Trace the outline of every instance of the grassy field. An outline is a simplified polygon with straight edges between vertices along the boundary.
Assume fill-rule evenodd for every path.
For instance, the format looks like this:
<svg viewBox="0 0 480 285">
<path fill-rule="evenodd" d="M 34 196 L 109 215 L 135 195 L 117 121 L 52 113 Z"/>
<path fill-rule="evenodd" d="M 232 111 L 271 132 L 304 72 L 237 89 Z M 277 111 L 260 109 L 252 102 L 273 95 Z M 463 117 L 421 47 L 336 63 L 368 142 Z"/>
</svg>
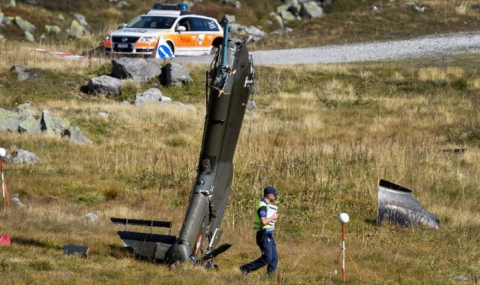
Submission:
<svg viewBox="0 0 480 285">
<path fill-rule="evenodd" d="M 207 65 L 188 65 L 194 82 L 184 88 L 160 88 L 163 94 L 178 102 L 191 104 L 193 108 L 170 105 L 147 105 L 140 107 L 122 104 L 121 100 L 132 99 L 136 93 L 152 87 L 154 82 L 144 85 L 128 84 L 121 99 L 90 96 L 79 91 L 92 77 L 110 73 L 110 59 L 80 62 L 41 56 L 32 49 L 40 46 L 8 41 L 0 45 L 0 108 L 10 110 L 23 102 L 33 102 L 39 115 L 44 109 L 79 126 L 92 145 L 75 144 L 58 138 L 39 135 L 31 136 L 5 132 L 0 133 L 0 146 L 10 152 L 23 148 L 35 153 L 42 162 L 37 165 L 5 163 L 5 179 L 11 196 L 19 198 L 27 207 L 0 213 L 0 234 L 11 235 L 13 245 L 0 248 L 0 270 L 4 284 L 471 284 L 476 284 L 479 275 L 480 219 L 478 210 L 480 158 L 480 85 L 477 55 L 447 56 L 410 60 L 361 63 L 290 66 L 257 66 L 257 94 L 253 97 L 259 109 L 247 112 L 236 152 L 233 188 L 223 222 L 223 241 L 234 246 L 216 259 L 220 270 L 209 271 L 186 263 L 171 271 L 164 265 L 137 260 L 124 249 L 115 232 L 122 228 L 110 223 L 110 216 L 174 221 L 173 235 L 179 232 L 193 184 L 202 135 L 204 114 L 204 77 Z M 237 267 L 259 256 L 251 228 L 253 209 L 265 185 L 274 185 L 280 193 L 278 201 L 280 212 L 276 237 L 280 257 L 279 270 L 274 278 L 266 278 L 264 269 L 243 279 Z M 411 189 L 424 208 L 440 217 L 440 229 L 422 228 L 403 228 L 386 224 L 376 227 L 378 179 L 385 179 Z M 347 277 L 344 283 L 341 274 L 341 226 L 336 218 L 341 211 L 351 215 L 347 228 Z M 425 1 L 433 7 L 444 7 L 451 19 L 456 15 L 476 16 L 476 10 L 454 8 L 471 2 Z M 14 65 L 32 66 L 38 75 L 36 81 L 18 81 L 10 69 Z M 80 42 L 50 45 L 51 49 L 73 52 L 95 41 L 98 34 Z M 88 258 L 62 254 L 62 249 L 67 243 L 90 247 Z M 462 25 L 440 26 L 437 32 L 461 30 Z M 89 222 L 84 216 L 94 212 L 99 218 L 98 223 Z M 465 148 L 462 154 L 446 154 L 444 149 Z M 391 35 L 406 36 L 392 23 Z M 354 24 L 364 14 L 351 12 Z M 361 32 L 369 27 L 351 25 Z M 100 116 L 99 112 L 109 113 L 108 118 Z M 405 3 L 390 3 L 387 8 Z M 378 16 L 378 23 L 388 17 Z"/>
</svg>

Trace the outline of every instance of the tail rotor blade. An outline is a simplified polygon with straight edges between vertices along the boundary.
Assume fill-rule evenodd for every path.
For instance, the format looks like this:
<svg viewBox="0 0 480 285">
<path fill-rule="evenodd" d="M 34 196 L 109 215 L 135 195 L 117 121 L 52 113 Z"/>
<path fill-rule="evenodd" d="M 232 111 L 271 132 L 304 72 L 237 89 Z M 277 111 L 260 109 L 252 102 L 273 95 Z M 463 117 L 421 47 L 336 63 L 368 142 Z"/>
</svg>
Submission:
<svg viewBox="0 0 480 285">
<path fill-rule="evenodd" d="M 218 247 L 214 249 L 209 253 L 205 256 L 207 257 L 208 256 L 210 258 L 215 258 L 215 257 L 229 249 L 232 245 L 230 244 L 223 244 Z"/>
</svg>

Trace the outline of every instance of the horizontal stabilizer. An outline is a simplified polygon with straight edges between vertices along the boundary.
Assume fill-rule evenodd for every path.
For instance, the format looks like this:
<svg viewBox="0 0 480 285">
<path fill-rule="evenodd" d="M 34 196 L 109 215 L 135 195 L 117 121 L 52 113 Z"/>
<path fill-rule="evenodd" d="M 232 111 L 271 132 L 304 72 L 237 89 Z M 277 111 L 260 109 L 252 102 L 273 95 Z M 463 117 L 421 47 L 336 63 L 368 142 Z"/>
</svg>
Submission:
<svg viewBox="0 0 480 285">
<path fill-rule="evenodd" d="M 125 231 L 118 231 L 117 233 L 122 240 L 126 248 L 132 248 L 137 255 L 140 256 L 152 259 L 158 259 L 163 260 L 168 249 L 175 243 L 176 237 L 171 235 L 163 235 L 159 234 L 145 233 Z"/>
<path fill-rule="evenodd" d="M 174 243 L 176 239 L 176 236 L 170 235 L 172 226 L 172 222 L 151 220 L 133 219 L 118 218 L 110 217 L 112 223 L 117 224 L 125 225 L 125 230 L 121 231 L 117 231 L 117 233 L 123 242 L 125 247 L 133 249 L 136 255 L 152 259 L 164 259 L 165 253 Z M 150 228 L 150 232 L 135 232 L 127 230 L 128 225 L 137 226 L 145 226 Z M 169 235 L 152 233 L 153 227 L 162 228 L 168 228 L 169 231 Z"/>
<path fill-rule="evenodd" d="M 426 225 L 438 229 L 439 227 L 439 219 L 437 216 L 426 211 L 422 208 L 419 202 L 413 195 L 411 190 L 385 180 L 380 180 L 378 195 L 378 208 L 377 225 L 380 225 L 384 221 L 402 226 L 415 226 Z"/>
<path fill-rule="evenodd" d="M 137 241 L 142 242 L 155 243 L 160 242 L 158 243 L 173 244 L 176 239 L 176 236 L 171 235 L 153 234 L 149 233 L 145 233 L 126 231 L 117 231 L 117 233 L 123 241 L 124 240 Z"/>
<path fill-rule="evenodd" d="M 110 218 L 112 222 L 113 223 L 118 224 L 122 224 L 127 226 L 130 225 L 146 226 L 155 227 L 171 228 L 172 226 L 172 222 L 165 221 L 145 220 L 138 219 L 134 219 L 116 218 L 112 217 Z"/>
</svg>

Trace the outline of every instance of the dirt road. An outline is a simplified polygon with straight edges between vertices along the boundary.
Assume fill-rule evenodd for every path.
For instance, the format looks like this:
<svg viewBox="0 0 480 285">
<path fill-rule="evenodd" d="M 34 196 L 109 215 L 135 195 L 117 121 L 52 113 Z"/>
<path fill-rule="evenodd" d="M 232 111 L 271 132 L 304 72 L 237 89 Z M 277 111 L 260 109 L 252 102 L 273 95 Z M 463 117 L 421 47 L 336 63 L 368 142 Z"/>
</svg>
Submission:
<svg viewBox="0 0 480 285">
<path fill-rule="evenodd" d="M 252 56 L 255 65 L 282 65 L 334 63 L 383 60 L 390 59 L 411 58 L 450 54 L 480 53 L 480 32 L 478 33 L 468 33 L 439 35 L 396 41 L 363 43 L 343 45 L 335 45 L 307 48 L 261 51 L 254 51 L 250 53 Z M 186 63 L 205 63 L 209 64 L 212 60 L 213 56 L 201 56 L 199 57 L 178 57 L 173 60 L 179 64 Z"/>
</svg>

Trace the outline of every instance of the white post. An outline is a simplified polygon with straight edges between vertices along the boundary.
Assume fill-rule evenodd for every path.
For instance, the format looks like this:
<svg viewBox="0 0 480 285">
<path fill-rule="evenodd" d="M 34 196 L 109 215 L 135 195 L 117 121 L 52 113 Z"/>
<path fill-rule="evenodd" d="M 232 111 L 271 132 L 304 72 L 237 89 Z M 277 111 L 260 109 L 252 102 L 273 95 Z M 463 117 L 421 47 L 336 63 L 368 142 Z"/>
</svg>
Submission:
<svg viewBox="0 0 480 285">
<path fill-rule="evenodd" d="M 0 148 L 0 169 L 2 182 L 1 180 L 2 191 L 2 195 L 4 204 L 4 211 L 6 211 L 6 194 L 5 183 L 4 178 L 3 159 L 6 154 L 6 150 L 4 148 Z"/>
<path fill-rule="evenodd" d="M 342 213 L 338 216 L 338 220 L 342 223 L 342 268 L 342 278 L 345 282 L 346 276 L 345 260 L 346 250 L 346 223 L 350 222 L 349 221 L 349 217 L 348 214 L 344 213 Z"/>
<path fill-rule="evenodd" d="M 5 197 L 4 181 L 3 163 L 3 159 L 0 159 L 0 161 L 1 167 L 0 165 L 1 170 L 2 184 L 2 190 L 3 196 L 1 197 Z"/>
<path fill-rule="evenodd" d="M 346 241 L 345 243 L 346 237 L 346 228 L 345 224 L 342 224 L 342 278 L 345 282 L 346 276 L 345 260 L 346 250 Z"/>
</svg>

